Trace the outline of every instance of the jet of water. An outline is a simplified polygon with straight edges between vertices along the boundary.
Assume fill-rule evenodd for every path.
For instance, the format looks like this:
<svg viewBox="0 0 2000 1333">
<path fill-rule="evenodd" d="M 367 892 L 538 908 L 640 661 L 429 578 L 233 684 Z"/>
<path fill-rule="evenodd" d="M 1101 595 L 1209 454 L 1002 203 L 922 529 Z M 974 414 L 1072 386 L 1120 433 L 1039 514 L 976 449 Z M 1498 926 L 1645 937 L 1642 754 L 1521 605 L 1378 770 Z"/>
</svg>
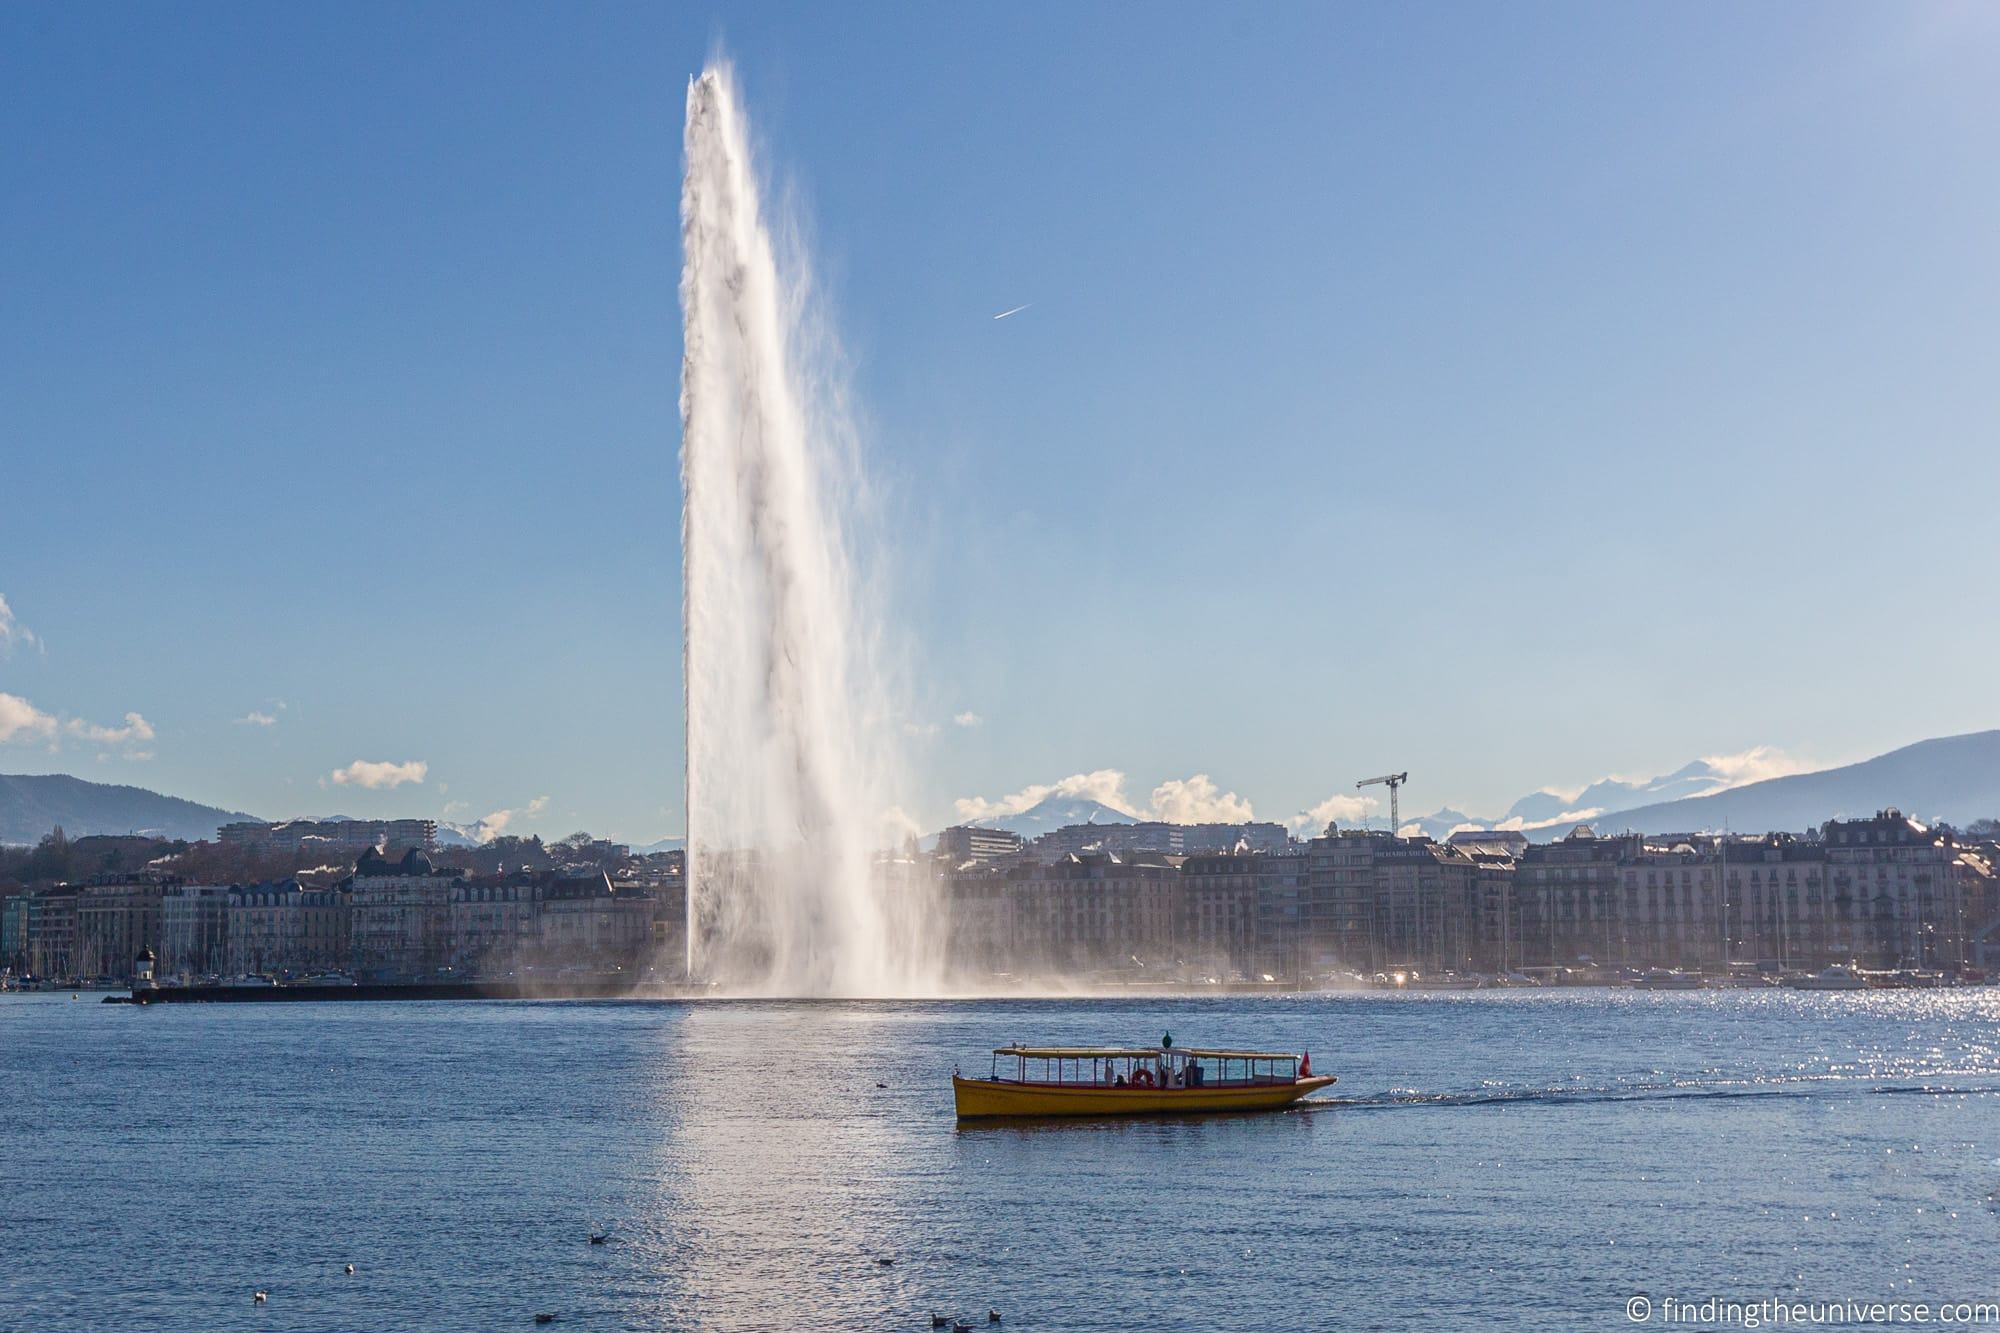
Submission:
<svg viewBox="0 0 2000 1333">
<path fill-rule="evenodd" d="M 711 65 L 688 86 L 682 204 L 684 351 L 682 383 L 683 602 L 687 745 L 689 963 L 691 974 L 739 992 L 792 995 L 890 995 L 928 990 L 927 879 L 880 857 L 895 765 L 874 632 L 860 596 L 847 533 L 852 493 L 843 445 L 851 433 L 804 331 L 808 289 L 803 274 L 779 263 L 730 68 Z"/>
</svg>

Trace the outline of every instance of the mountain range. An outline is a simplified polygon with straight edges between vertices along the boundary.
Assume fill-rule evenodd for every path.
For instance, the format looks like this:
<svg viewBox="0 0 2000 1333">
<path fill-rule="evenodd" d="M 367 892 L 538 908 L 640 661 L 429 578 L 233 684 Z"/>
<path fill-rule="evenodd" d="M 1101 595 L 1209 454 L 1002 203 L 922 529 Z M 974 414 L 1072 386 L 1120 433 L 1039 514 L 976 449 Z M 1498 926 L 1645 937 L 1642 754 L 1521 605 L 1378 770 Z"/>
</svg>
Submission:
<svg viewBox="0 0 2000 1333">
<path fill-rule="evenodd" d="M 1416 820 L 1424 832 L 1441 838 L 1466 825 L 1519 829 L 1538 841 L 1560 837 L 1579 823 L 1589 823 L 1600 832 L 1666 833 L 1729 829 L 1739 832 L 1804 831 L 1832 818 L 1862 816 L 1891 805 L 1927 823 L 1948 823 L 1961 827 L 1977 819 L 2000 817 L 2000 731 L 1987 731 L 1918 742 L 1854 764 L 1736 784 L 1725 771 L 1700 759 L 1666 776 L 1641 782 L 1606 779 L 1569 798 L 1545 790 L 1520 799 L 1500 819 L 1478 819 L 1447 809 Z"/>
<path fill-rule="evenodd" d="M 1727 828 L 1741 832 L 1802 831 L 1833 817 L 1864 815 L 1890 805 L 1924 821 L 1964 825 L 1981 818 L 2000 818 L 2000 729 L 1921 741 L 1858 763 L 1740 784 L 1718 765 L 1700 759 L 1660 777 L 1639 781 L 1606 777 L 1569 797 L 1547 789 L 1523 796 L 1500 817 L 1481 818 L 1447 808 L 1412 821 L 1425 833 L 1442 839 L 1461 827 L 1515 828 L 1538 840 L 1558 838 L 1579 823 L 1590 823 L 1601 832 L 1671 833 Z M 134 787 L 91 782 L 68 775 L 0 775 L 0 843 L 31 846 L 58 825 L 70 836 L 138 833 L 180 840 L 212 839 L 219 824 L 256 817 Z M 1087 797 L 1051 796 L 1027 810 L 978 822 L 1031 837 L 1071 824 L 1136 822 L 1133 816 Z M 439 839 L 447 845 L 476 845 L 479 827 L 439 824 Z M 679 838 L 633 848 L 641 853 L 683 846 Z"/>
<path fill-rule="evenodd" d="M 214 839 L 219 824 L 256 818 L 137 787 L 96 783 L 63 774 L 42 775 L 0 775 L 0 844 L 33 845 L 58 826 L 69 836 L 142 834 L 170 839 Z"/>
</svg>

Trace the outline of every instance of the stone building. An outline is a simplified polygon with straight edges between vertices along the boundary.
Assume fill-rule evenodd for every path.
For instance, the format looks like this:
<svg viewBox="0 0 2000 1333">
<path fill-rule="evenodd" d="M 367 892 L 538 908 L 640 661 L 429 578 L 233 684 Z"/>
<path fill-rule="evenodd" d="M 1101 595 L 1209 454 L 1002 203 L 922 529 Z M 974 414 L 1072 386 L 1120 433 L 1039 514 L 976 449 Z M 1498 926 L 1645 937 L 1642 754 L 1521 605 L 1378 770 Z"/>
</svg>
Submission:
<svg viewBox="0 0 2000 1333">
<path fill-rule="evenodd" d="M 1620 925 L 1616 915 L 1620 865 L 1640 854 L 1644 841 L 1634 834 L 1600 838 L 1588 825 L 1580 825 L 1559 841 L 1527 848 L 1516 865 L 1512 912 L 1522 966 L 1560 966 L 1607 961 L 1617 956 Z M 1712 871 L 1708 894 L 1717 892 Z"/>
<path fill-rule="evenodd" d="M 364 853 L 350 878 L 341 886 L 351 891 L 352 967 L 367 978 L 386 980 L 434 980 L 451 965 L 455 950 L 452 929 L 452 896 L 455 885 L 464 877 L 464 871 L 435 868 L 427 855 L 413 848 L 395 863 L 373 852 Z"/>
<path fill-rule="evenodd" d="M 1471 969 L 1481 960 L 1478 863 L 1466 851 L 1422 837 L 1396 837 L 1388 832 L 1331 828 L 1306 844 L 1308 871 L 1305 930 L 1314 966 L 1371 974 L 1382 970 L 1412 968 L 1420 972 Z"/>
<path fill-rule="evenodd" d="M 347 970 L 352 959 L 352 907 L 349 893 L 339 888 L 308 888 L 293 880 L 234 887 L 228 891 L 227 970 L 233 974 L 273 973 L 300 976 L 321 972 Z"/>
<path fill-rule="evenodd" d="M 1176 951 L 1187 962 L 1204 971 L 1247 977 L 1254 974 L 1259 961 L 1260 907 L 1264 886 L 1264 858 L 1246 852 L 1189 856 L 1180 867 L 1181 890 L 1177 907 Z"/>
<path fill-rule="evenodd" d="M 75 930 L 71 966 L 76 975 L 87 977 L 105 976 L 129 982 L 134 960 L 142 950 L 151 949 L 157 954 L 161 942 L 162 902 L 167 881 L 156 878 L 116 878 L 90 882 L 79 888 L 75 901 Z"/>
<path fill-rule="evenodd" d="M 1867 819 L 1830 820 L 1821 829 L 1828 898 L 1835 928 L 1864 965 L 1910 968 L 1956 966 L 1970 956 L 1974 922 L 1962 895 L 1966 880 L 1952 868 L 1959 855 L 1952 838 L 1889 808 Z"/>
<path fill-rule="evenodd" d="M 20 973 L 28 971 L 28 921 L 30 909 L 30 896 L 24 892 L 18 892 L 0 899 L 0 968 Z"/>
<path fill-rule="evenodd" d="M 71 978 L 78 975 L 74 965 L 79 890 L 73 886 L 60 885 L 31 895 L 26 916 L 27 964 L 31 975 L 47 978 Z"/>
<path fill-rule="evenodd" d="M 450 887 L 450 906 L 453 967 L 469 976 L 500 976 L 531 960 L 541 944 L 540 907 L 545 887 L 557 877 L 551 873 L 518 872 L 510 875 L 462 879 Z"/>
<path fill-rule="evenodd" d="M 615 891 L 601 871 L 595 875 L 561 879 L 548 886 L 540 903 L 539 923 L 541 956 L 545 963 L 606 966 L 633 964 L 651 956 L 656 902 L 651 894 L 640 891 Z"/>
<path fill-rule="evenodd" d="M 161 978 L 189 979 L 222 972 L 228 965 L 230 886 L 180 883 L 168 886 L 162 900 L 161 944 L 158 953 L 158 973 Z"/>
</svg>

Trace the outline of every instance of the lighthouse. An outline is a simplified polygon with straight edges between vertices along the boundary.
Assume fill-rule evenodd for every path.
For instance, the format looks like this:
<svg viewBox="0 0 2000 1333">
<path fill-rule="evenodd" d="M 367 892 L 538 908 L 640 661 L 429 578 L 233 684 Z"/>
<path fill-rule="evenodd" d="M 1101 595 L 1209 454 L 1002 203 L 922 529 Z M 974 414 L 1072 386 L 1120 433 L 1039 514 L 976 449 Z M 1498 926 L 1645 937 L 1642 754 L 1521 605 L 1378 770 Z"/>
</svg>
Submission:
<svg viewBox="0 0 2000 1333">
<path fill-rule="evenodd" d="M 134 961 L 132 987 L 133 991 L 149 991 L 155 988 L 155 975 L 156 957 L 153 951 L 148 947 L 141 949 Z"/>
</svg>

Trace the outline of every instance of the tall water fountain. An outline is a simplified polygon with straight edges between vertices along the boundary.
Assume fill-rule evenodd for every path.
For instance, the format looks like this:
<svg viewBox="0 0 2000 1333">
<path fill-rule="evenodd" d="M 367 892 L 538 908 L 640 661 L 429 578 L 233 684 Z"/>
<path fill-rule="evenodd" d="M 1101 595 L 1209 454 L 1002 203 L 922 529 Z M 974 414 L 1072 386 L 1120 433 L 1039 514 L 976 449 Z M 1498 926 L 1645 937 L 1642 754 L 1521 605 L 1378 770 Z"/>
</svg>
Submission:
<svg viewBox="0 0 2000 1333">
<path fill-rule="evenodd" d="M 735 992 L 789 995 L 889 995 L 926 991 L 926 894 L 921 879 L 881 860 L 896 764 L 874 619 L 865 611 L 847 534 L 857 475 L 841 397 L 808 319 L 808 283 L 799 263 L 781 265 L 750 153 L 743 110 L 728 67 L 710 67 L 691 82 L 687 96 L 682 210 L 685 349 L 681 396 L 690 971 Z"/>
</svg>

